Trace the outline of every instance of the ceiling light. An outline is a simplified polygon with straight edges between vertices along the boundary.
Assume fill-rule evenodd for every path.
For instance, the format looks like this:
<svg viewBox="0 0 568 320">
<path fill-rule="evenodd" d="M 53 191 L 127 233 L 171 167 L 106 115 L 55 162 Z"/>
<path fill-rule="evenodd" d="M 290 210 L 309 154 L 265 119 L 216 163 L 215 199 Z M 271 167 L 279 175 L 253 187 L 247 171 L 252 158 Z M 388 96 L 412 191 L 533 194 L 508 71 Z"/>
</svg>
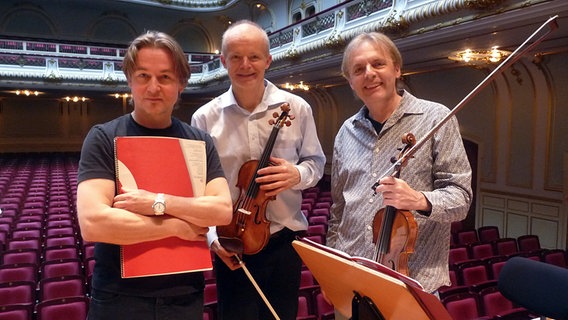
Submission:
<svg viewBox="0 0 568 320">
<path fill-rule="evenodd" d="M 66 97 L 65 97 L 61 100 L 64 100 L 68 102 L 84 102 L 90 100 L 90 99 L 86 97 L 72 96 L 74 97 L 68 96 Z"/>
<path fill-rule="evenodd" d="M 24 96 L 38 96 L 41 94 L 43 94 L 44 93 L 36 90 L 22 89 L 15 89 L 17 90 L 9 91 L 9 92 L 19 96 L 21 95 Z"/>
<path fill-rule="evenodd" d="M 116 98 L 116 99 L 123 98 L 129 98 L 130 96 L 130 94 L 128 93 L 114 93 L 109 95 Z"/>
<path fill-rule="evenodd" d="M 500 61 L 504 58 L 511 54 L 511 51 L 500 50 L 495 46 L 488 50 L 481 50 L 467 49 L 460 51 L 454 52 L 451 56 L 447 57 L 451 60 L 469 64 L 487 64 L 496 63 Z"/>
<path fill-rule="evenodd" d="M 304 84 L 303 81 L 301 81 L 297 84 L 286 83 L 280 87 L 282 87 L 282 88 L 293 91 L 294 90 L 302 90 L 307 91 L 310 89 L 308 85 Z"/>
</svg>

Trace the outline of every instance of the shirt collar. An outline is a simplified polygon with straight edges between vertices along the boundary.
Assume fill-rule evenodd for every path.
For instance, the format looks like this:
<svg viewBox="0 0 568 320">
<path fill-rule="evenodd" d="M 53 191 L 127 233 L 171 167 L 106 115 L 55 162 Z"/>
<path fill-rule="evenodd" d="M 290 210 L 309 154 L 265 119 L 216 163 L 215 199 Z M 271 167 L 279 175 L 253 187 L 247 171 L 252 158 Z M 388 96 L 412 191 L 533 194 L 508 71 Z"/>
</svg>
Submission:
<svg viewBox="0 0 568 320">
<path fill-rule="evenodd" d="M 254 113 L 267 111 L 266 110 L 275 106 L 278 106 L 287 101 L 287 100 L 282 90 L 278 88 L 273 84 L 269 81 L 264 79 L 265 88 L 262 100 L 260 104 L 255 109 Z M 232 90 L 232 84 L 227 92 L 226 92 L 220 96 L 220 100 L 222 108 L 238 107 L 237 102 Z"/>
<path fill-rule="evenodd" d="M 388 123 L 394 123 L 391 121 L 396 121 L 406 115 L 413 114 L 420 114 L 424 113 L 424 109 L 422 104 L 416 103 L 411 103 L 418 98 L 415 97 L 406 90 L 402 90 L 402 98 L 399 106 L 391 116 L 385 121 L 383 125 L 385 125 Z M 366 120 L 366 116 L 369 111 L 367 106 L 363 105 L 353 119 L 353 122 L 360 122 Z"/>
</svg>

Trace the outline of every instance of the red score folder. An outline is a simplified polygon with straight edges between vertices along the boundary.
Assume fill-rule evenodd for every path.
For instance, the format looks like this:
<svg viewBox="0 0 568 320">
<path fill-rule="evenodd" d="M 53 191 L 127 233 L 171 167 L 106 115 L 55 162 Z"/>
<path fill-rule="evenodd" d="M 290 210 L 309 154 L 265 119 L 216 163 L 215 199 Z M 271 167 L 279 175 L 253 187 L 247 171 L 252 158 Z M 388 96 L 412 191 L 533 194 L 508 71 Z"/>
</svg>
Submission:
<svg viewBox="0 0 568 320">
<path fill-rule="evenodd" d="M 115 137 L 115 158 L 117 181 L 117 189 L 120 193 L 122 188 L 137 189 L 142 189 L 153 192 L 188 197 L 196 197 L 204 194 L 206 175 L 205 141 L 201 141 L 166 137 L 144 137 Z M 123 278 L 130 278 L 162 275 L 211 270 L 212 266 L 210 251 L 205 241 L 188 241 L 175 237 L 171 237 L 159 240 L 121 246 L 121 272 Z M 163 218 L 168 219 L 167 210 Z"/>
</svg>

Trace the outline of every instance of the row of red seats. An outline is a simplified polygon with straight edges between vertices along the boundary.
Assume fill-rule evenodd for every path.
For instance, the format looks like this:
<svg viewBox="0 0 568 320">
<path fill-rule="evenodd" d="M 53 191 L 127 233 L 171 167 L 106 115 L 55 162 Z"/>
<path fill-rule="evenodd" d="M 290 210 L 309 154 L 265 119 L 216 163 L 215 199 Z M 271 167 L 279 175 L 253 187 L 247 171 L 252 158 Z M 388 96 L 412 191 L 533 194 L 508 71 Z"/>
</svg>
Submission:
<svg viewBox="0 0 568 320">
<path fill-rule="evenodd" d="M 497 226 L 482 226 L 476 229 L 465 229 L 463 226 L 463 221 L 458 221 L 451 224 L 451 244 L 467 244 L 473 242 L 490 242 L 497 239 L 501 238 L 499 230 Z"/>
<path fill-rule="evenodd" d="M 303 198 L 302 201 L 301 210 L 307 218 L 309 224 L 306 237 L 313 241 L 321 244 L 325 244 L 331 205 L 332 203 L 331 192 L 319 186 L 315 186 L 302 191 Z"/>
<path fill-rule="evenodd" d="M 522 307 L 514 304 L 501 294 L 496 286 L 490 286 L 478 292 L 470 291 L 465 291 L 448 296 L 442 299 L 442 302 L 448 312 L 454 319 L 467 320 L 503 319 L 520 320 L 526 319 L 526 320 L 539 318 L 534 314 Z"/>
<path fill-rule="evenodd" d="M 523 235 L 516 239 L 514 238 L 502 238 L 488 242 L 474 242 L 466 244 L 452 245 L 450 248 L 449 262 L 451 266 L 456 263 L 471 259 L 483 259 L 501 255 L 508 256 L 520 254 L 531 254 L 529 253 L 539 254 L 543 250 L 540 245 L 538 236 L 534 235 Z"/>
<path fill-rule="evenodd" d="M 450 314 L 456 319 L 501 319 L 505 318 L 522 320 L 523 319 L 533 319 L 538 317 L 520 306 L 514 304 L 502 295 L 497 288 L 499 273 L 510 256 L 496 256 L 486 259 L 471 259 L 453 265 L 450 274 L 452 285 L 440 288 L 439 293 L 442 302 Z M 538 256 L 526 256 L 530 259 L 541 260 Z"/>
<path fill-rule="evenodd" d="M 81 239 L 74 206 L 76 198 L 76 174 L 78 159 L 77 155 L 46 154 L 16 155 L 0 155 L 0 268 L 0 319 L 85 319 L 88 309 L 90 276 L 94 264 L 92 244 L 84 244 Z"/>
<path fill-rule="evenodd" d="M 474 230 L 453 230 L 454 240 L 450 249 L 449 261 L 451 285 L 439 289 L 440 298 L 448 311 L 457 319 L 534 319 L 538 316 L 506 299 L 499 291 L 497 287 L 500 271 L 510 257 L 520 256 L 566 268 L 568 260 L 566 250 L 541 248 L 538 236 L 534 235 L 524 235 L 517 238 L 501 238 L 497 226 L 485 226 Z"/>
</svg>

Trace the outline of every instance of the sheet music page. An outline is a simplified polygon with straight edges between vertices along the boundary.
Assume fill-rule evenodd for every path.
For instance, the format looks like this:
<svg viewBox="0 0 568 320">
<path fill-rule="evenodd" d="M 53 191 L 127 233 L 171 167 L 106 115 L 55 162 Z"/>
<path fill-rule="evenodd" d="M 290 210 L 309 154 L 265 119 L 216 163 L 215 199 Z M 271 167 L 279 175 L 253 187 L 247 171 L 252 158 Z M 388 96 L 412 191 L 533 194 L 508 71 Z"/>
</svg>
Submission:
<svg viewBox="0 0 568 320">
<path fill-rule="evenodd" d="M 194 196 L 196 197 L 204 195 L 206 183 L 206 171 L 207 173 L 206 161 L 205 142 L 200 140 L 196 140 L 180 139 L 180 144 L 190 175 Z"/>
</svg>

